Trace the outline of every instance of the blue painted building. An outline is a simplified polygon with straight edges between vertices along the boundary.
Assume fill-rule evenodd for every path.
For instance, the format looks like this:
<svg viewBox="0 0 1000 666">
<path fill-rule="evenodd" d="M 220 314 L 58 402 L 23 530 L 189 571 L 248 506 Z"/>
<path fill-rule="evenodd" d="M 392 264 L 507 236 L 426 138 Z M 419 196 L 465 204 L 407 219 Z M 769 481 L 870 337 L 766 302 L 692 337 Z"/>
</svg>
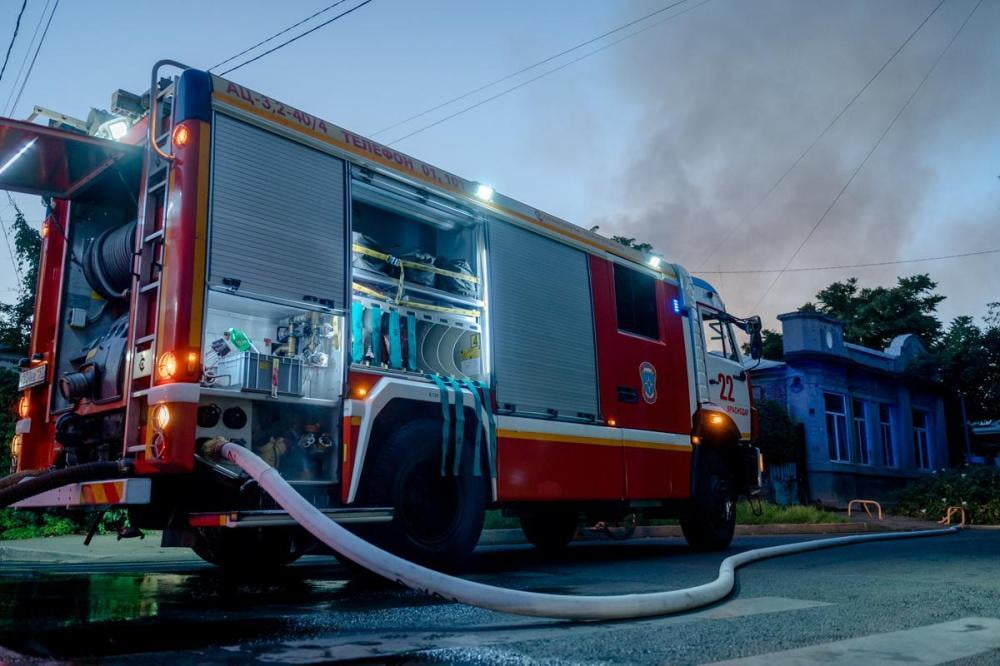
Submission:
<svg viewBox="0 0 1000 666">
<path fill-rule="evenodd" d="M 897 491 L 909 481 L 948 464 L 944 393 L 942 385 L 904 372 L 909 364 L 927 351 L 915 335 L 898 335 L 884 351 L 844 342 L 842 323 L 822 314 L 794 312 L 778 316 L 783 332 L 784 362 L 762 361 L 756 368 L 748 361 L 755 399 L 771 399 L 785 406 L 793 420 L 803 425 L 805 436 L 805 467 L 808 501 L 844 507 L 850 499 L 865 498 L 891 503 Z"/>
</svg>

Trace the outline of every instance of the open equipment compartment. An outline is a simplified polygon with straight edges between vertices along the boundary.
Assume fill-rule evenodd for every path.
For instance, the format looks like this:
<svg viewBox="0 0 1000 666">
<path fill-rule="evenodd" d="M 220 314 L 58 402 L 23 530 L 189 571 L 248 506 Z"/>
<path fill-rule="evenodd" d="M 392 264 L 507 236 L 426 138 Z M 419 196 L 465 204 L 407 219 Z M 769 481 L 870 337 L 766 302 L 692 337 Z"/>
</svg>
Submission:
<svg viewBox="0 0 1000 666">
<path fill-rule="evenodd" d="M 484 377 L 481 336 L 482 298 L 481 274 L 483 238 L 481 218 L 450 201 L 362 169 L 355 169 L 352 180 L 352 258 L 353 288 L 350 362 L 373 369 L 479 380 Z"/>
<path fill-rule="evenodd" d="M 199 443 L 222 436 L 252 449 L 292 482 L 312 487 L 310 500 L 322 508 L 337 503 L 333 486 L 339 482 L 341 405 L 345 373 L 345 316 L 347 307 L 347 167 L 342 159 L 219 112 L 214 117 L 211 205 L 209 215 L 209 257 L 201 354 L 204 360 L 197 432 Z"/>
</svg>

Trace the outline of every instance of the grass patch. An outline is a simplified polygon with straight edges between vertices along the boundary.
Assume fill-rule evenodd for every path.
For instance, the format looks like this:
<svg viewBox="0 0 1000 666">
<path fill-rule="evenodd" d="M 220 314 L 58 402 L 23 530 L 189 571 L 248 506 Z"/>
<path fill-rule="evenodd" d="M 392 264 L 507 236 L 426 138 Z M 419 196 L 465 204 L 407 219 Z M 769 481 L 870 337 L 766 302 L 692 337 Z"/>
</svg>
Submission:
<svg viewBox="0 0 1000 666">
<path fill-rule="evenodd" d="M 485 516 L 484 529 L 511 529 L 520 527 L 520 522 L 518 518 L 514 517 L 509 517 L 503 516 L 501 510 L 496 509 L 487 511 Z"/>
<path fill-rule="evenodd" d="M 761 508 L 761 515 L 754 515 L 749 502 L 743 501 L 736 505 L 736 520 L 738 524 L 751 525 L 780 524 L 847 523 L 846 518 L 837 513 L 813 506 L 802 505 L 781 506 L 762 501 Z"/>
<path fill-rule="evenodd" d="M 785 524 L 846 523 L 847 519 L 840 514 L 814 506 L 802 505 L 781 506 L 765 502 L 761 504 L 762 512 L 760 516 L 754 515 L 749 502 L 743 501 L 736 505 L 736 519 L 738 524 L 748 525 Z M 503 516 L 500 510 L 491 510 L 486 512 L 484 529 L 507 529 L 521 527 L 517 518 Z M 662 518 L 640 519 L 639 525 L 679 525 L 678 519 Z"/>
</svg>

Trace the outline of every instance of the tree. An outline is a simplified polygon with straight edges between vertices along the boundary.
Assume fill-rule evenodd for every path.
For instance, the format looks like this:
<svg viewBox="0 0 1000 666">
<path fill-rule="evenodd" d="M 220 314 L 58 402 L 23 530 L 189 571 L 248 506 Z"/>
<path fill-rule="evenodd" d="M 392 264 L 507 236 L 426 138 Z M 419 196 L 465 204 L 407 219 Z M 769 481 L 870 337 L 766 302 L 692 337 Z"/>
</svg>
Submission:
<svg viewBox="0 0 1000 666">
<path fill-rule="evenodd" d="M 0 346 L 5 346 L 26 354 L 29 346 L 31 326 L 34 309 L 41 241 L 40 234 L 28 225 L 22 212 L 15 204 L 16 214 L 11 230 L 15 243 L 15 261 L 21 277 L 17 301 L 12 304 L 0 303 Z M 0 476 L 4 475 L 10 464 L 9 444 L 14 434 L 15 413 L 14 407 L 19 395 L 17 389 L 17 373 L 7 370 L 0 370 Z"/>
<path fill-rule="evenodd" d="M 758 413 L 760 431 L 759 436 L 759 446 L 766 462 L 770 464 L 783 464 L 796 461 L 800 451 L 804 445 L 802 434 L 783 405 L 773 400 L 763 399 L 755 403 Z"/>
<path fill-rule="evenodd" d="M 936 316 L 936 307 L 945 297 L 934 292 L 937 286 L 927 273 L 912 276 L 897 278 L 897 285 L 890 287 L 859 288 L 857 278 L 834 283 L 817 293 L 817 303 L 806 303 L 799 311 L 816 311 L 843 321 L 845 340 L 876 349 L 885 349 L 894 337 L 907 333 L 914 333 L 930 348 L 941 333 L 942 324 Z"/>
<path fill-rule="evenodd" d="M 918 376 L 936 376 L 948 387 L 965 399 L 968 420 L 976 421 L 1000 418 L 1000 302 L 989 304 L 984 329 L 977 326 L 972 317 L 962 316 L 955 318 L 947 329 L 931 347 L 928 357 L 915 364 L 909 371 Z"/>
<path fill-rule="evenodd" d="M 652 252 L 653 248 L 652 244 L 645 242 L 637 243 L 635 238 L 621 236 L 612 236 L 612 240 L 626 246 L 641 252 Z"/>
<path fill-rule="evenodd" d="M 0 303 L 0 346 L 5 346 L 26 354 L 29 346 L 32 319 L 34 311 L 35 293 L 38 277 L 41 237 L 38 231 L 29 226 L 21 210 L 15 204 L 16 212 L 15 220 L 10 228 L 14 239 L 15 261 L 20 280 L 18 296 L 14 304 Z"/>
<path fill-rule="evenodd" d="M 783 336 L 780 332 L 764 329 L 762 332 L 762 358 L 775 361 L 782 361 L 784 357 L 783 354 Z"/>
</svg>

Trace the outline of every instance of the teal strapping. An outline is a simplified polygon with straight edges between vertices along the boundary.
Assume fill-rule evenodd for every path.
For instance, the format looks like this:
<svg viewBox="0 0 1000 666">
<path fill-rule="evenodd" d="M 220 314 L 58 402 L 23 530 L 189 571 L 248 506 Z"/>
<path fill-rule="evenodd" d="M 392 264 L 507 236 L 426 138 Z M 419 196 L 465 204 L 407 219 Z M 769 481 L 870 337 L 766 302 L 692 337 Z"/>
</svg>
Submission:
<svg viewBox="0 0 1000 666">
<path fill-rule="evenodd" d="M 438 387 L 441 399 L 443 417 L 442 436 L 442 449 L 441 476 L 446 476 L 447 469 L 446 464 L 448 448 L 450 437 L 450 411 L 448 393 L 448 389 L 440 376 L 430 373 L 429 377 Z"/>
<path fill-rule="evenodd" d="M 393 369 L 401 369 L 403 364 L 402 355 L 400 321 L 400 316 L 399 312 L 394 310 L 389 313 L 388 329 L 389 341 L 389 366 Z"/>
<path fill-rule="evenodd" d="M 483 391 L 483 399 L 488 420 L 489 425 L 488 432 L 488 461 L 490 470 L 491 478 L 495 480 L 497 476 L 496 469 L 497 465 L 496 458 L 497 454 L 496 431 L 496 425 L 494 416 L 492 412 L 492 407 L 489 390 L 485 383 L 478 381 L 473 383 Z"/>
<path fill-rule="evenodd" d="M 412 372 L 417 371 L 417 347 L 416 324 L 416 317 L 412 314 L 408 314 L 406 318 L 407 359 L 407 369 Z"/>
<path fill-rule="evenodd" d="M 482 414 L 483 404 L 478 391 L 474 384 L 468 378 L 464 378 L 459 381 L 471 392 L 474 399 L 476 419 L 477 419 L 474 449 L 474 473 L 477 477 L 481 475 L 481 454 L 482 434 L 484 425 L 482 421 Z"/>
<path fill-rule="evenodd" d="M 464 396 L 460 385 L 457 379 L 447 377 L 443 380 L 454 390 L 455 420 L 454 430 L 455 436 L 454 475 L 459 476 L 461 472 L 460 464 L 462 452 L 464 445 Z"/>
<path fill-rule="evenodd" d="M 369 316 L 370 338 L 372 354 L 372 366 L 380 366 L 382 361 L 381 357 L 382 347 L 382 311 L 380 305 L 374 304 L 369 308 Z"/>
<path fill-rule="evenodd" d="M 352 362 L 357 364 L 362 362 L 364 357 L 364 329 L 363 325 L 364 311 L 364 305 L 360 302 L 356 301 L 352 302 L 351 317 L 351 350 Z"/>
</svg>

